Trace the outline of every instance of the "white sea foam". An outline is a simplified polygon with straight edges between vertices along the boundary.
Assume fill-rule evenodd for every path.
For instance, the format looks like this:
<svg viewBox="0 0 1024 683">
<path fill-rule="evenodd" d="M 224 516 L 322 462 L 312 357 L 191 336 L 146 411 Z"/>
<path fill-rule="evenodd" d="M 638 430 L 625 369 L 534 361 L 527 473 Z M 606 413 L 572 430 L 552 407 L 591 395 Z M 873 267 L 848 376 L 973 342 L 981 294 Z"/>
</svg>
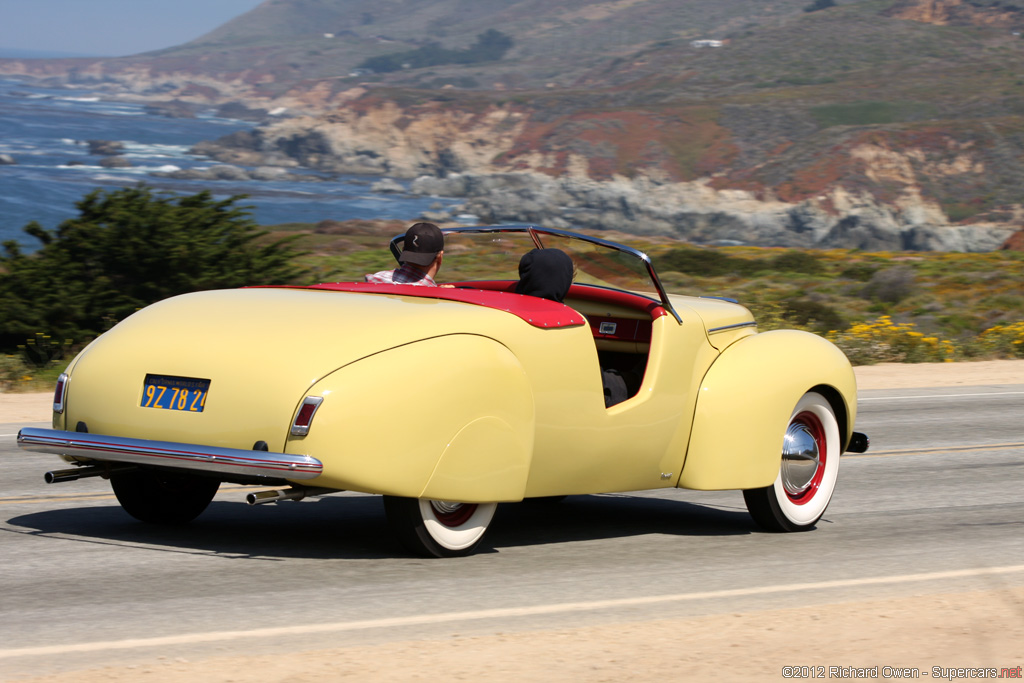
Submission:
<svg viewBox="0 0 1024 683">
<path fill-rule="evenodd" d="M 154 158 L 181 157 L 187 154 L 189 147 L 185 145 L 159 144 L 138 143 L 133 141 L 124 141 L 126 156 L 136 158 Z"/>
<path fill-rule="evenodd" d="M 97 97 L 59 97 L 55 98 L 61 101 L 78 102 L 99 102 L 101 98 Z"/>
</svg>

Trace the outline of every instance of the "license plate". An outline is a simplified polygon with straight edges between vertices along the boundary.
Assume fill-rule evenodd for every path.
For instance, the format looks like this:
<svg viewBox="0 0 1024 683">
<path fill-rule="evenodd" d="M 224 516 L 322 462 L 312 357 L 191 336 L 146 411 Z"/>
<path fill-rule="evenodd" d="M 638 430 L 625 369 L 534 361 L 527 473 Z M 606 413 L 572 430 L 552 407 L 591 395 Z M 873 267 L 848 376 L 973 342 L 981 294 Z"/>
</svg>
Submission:
<svg viewBox="0 0 1024 683">
<path fill-rule="evenodd" d="M 211 380 L 147 374 L 143 385 L 142 407 L 191 412 L 202 412 L 204 407 Z"/>
</svg>

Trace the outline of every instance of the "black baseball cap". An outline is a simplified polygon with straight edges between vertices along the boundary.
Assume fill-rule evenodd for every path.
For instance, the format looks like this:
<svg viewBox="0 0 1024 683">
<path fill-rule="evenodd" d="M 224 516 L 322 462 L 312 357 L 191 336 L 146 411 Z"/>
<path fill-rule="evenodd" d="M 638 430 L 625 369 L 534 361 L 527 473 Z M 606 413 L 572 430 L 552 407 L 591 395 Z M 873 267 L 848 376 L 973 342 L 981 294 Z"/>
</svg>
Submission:
<svg viewBox="0 0 1024 683">
<path fill-rule="evenodd" d="M 433 223 L 420 222 L 411 226 L 405 234 L 403 250 L 399 258 L 399 262 L 407 262 L 423 266 L 430 265 L 436 257 L 438 252 L 442 251 L 444 247 L 444 239 L 441 230 Z"/>
</svg>

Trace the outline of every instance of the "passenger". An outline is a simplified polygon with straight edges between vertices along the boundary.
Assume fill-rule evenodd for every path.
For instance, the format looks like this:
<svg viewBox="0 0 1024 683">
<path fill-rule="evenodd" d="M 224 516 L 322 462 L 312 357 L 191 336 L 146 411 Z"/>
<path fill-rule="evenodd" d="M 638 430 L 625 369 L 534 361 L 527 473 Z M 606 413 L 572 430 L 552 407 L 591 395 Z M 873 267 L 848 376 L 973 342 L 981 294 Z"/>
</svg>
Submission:
<svg viewBox="0 0 1024 683">
<path fill-rule="evenodd" d="M 402 266 L 396 269 L 365 275 L 364 280 L 369 283 L 398 284 L 406 284 L 433 287 L 438 286 L 434 279 L 441 267 L 443 259 L 444 238 L 440 229 L 432 223 L 421 222 L 413 225 L 407 230 L 404 240 L 404 247 L 399 259 Z"/>
<path fill-rule="evenodd" d="M 519 265 L 520 279 L 515 288 L 516 293 L 535 296 L 563 303 L 573 281 L 574 267 L 571 258 L 563 251 L 553 248 L 532 250 L 521 258 Z M 601 377 L 606 408 L 626 400 L 630 395 L 624 376 L 617 368 L 601 368 Z"/>
<path fill-rule="evenodd" d="M 516 293 L 534 296 L 559 302 L 563 301 L 573 281 L 574 268 L 571 258 L 563 251 L 553 248 L 533 249 L 522 257 L 519 264 L 520 279 L 515 288 Z"/>
</svg>

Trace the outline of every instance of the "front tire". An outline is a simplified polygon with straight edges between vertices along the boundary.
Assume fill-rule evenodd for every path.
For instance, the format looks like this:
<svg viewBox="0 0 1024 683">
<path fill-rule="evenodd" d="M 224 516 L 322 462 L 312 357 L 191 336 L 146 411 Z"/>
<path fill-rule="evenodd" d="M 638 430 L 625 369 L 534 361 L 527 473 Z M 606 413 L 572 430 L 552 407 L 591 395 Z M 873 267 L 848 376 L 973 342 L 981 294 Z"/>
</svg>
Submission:
<svg viewBox="0 0 1024 683">
<path fill-rule="evenodd" d="M 416 554 L 428 557 L 453 557 L 471 555 L 480 544 L 497 507 L 497 503 L 452 503 L 441 501 L 390 496 L 384 496 L 385 510 L 389 525 L 405 547 Z"/>
<path fill-rule="evenodd" d="M 840 455 L 840 440 L 838 424 L 831 405 L 820 393 L 808 392 L 800 400 L 792 413 L 783 443 L 780 471 L 772 486 L 743 491 L 748 510 L 756 523 L 766 530 L 782 532 L 802 531 L 812 529 L 825 512 L 834 491 L 838 474 Z"/>
<path fill-rule="evenodd" d="M 204 511 L 215 496 L 220 484 L 219 480 L 187 473 L 147 469 L 137 469 L 128 471 L 112 473 L 110 477 L 111 486 L 123 509 L 138 520 L 149 523 L 170 525 L 188 523 Z"/>
</svg>

